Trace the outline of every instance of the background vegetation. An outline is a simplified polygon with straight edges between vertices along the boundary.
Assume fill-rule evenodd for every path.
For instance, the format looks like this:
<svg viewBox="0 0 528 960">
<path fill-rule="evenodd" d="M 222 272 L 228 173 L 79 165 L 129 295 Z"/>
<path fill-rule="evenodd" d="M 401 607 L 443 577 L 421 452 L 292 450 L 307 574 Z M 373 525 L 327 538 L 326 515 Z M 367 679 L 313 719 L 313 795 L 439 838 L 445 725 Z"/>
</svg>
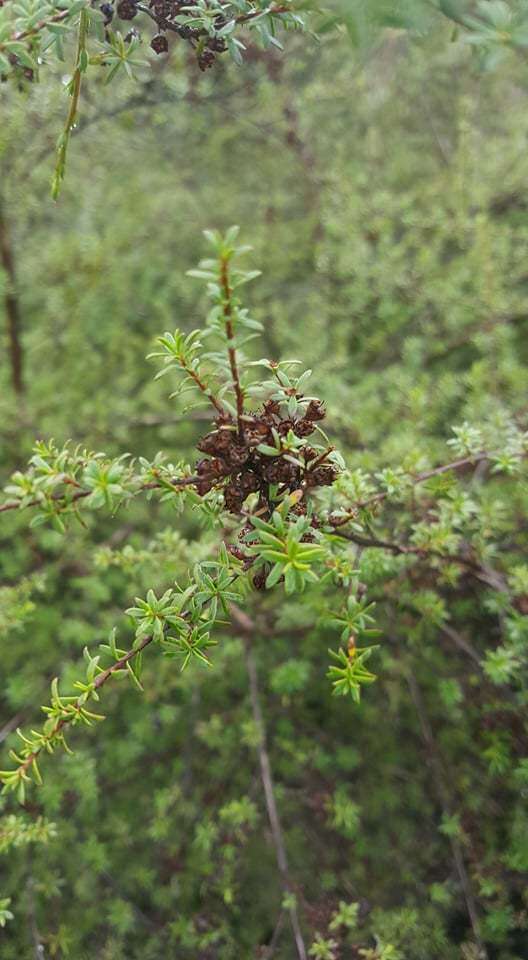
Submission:
<svg viewBox="0 0 528 960">
<path fill-rule="evenodd" d="M 499 432 L 527 422 L 526 214 L 527 82 L 517 60 L 507 58 L 491 73 L 479 71 L 465 47 L 435 36 L 417 44 L 395 30 L 364 53 L 334 35 L 322 45 L 293 36 L 288 57 L 250 47 L 243 72 L 223 65 L 204 76 L 184 53 L 119 87 L 87 87 L 59 205 L 46 198 L 64 97 L 53 76 L 2 95 L 0 237 L 4 252 L 1 290 L 6 316 L 0 372 L 0 470 L 4 478 L 26 461 L 35 437 L 69 438 L 113 455 L 126 451 L 187 457 L 201 431 L 198 412 L 186 417 L 168 401 L 145 357 L 161 330 L 194 326 L 204 307 L 195 285 L 184 277 L 202 255 L 201 229 L 239 222 L 265 275 L 248 295 L 254 315 L 264 323 L 264 354 L 299 358 L 314 370 L 314 390 L 328 401 L 328 431 L 356 469 L 445 461 L 452 423 L 486 423 Z M 520 960 L 528 954 L 528 840 L 524 652 L 527 634 L 526 485 L 504 481 L 480 501 L 478 521 L 510 553 L 507 575 L 515 585 L 516 607 L 505 611 L 499 590 L 458 590 L 440 577 L 401 581 L 392 552 L 366 549 L 360 555 L 361 574 L 383 606 L 379 679 L 358 706 L 332 696 L 325 672 L 330 633 L 319 621 L 319 596 L 287 600 L 266 594 L 252 612 L 261 702 L 297 904 L 314 957 Z M 192 683 L 161 657 L 146 665 L 146 695 L 124 687 L 107 693 L 102 726 L 75 736 L 75 754 L 50 761 L 45 782 L 20 811 L 4 802 L 0 829 L 6 925 L 0 933 L 2 960 L 21 957 L 188 958 L 295 957 L 258 774 L 256 727 L 241 632 L 227 628 L 211 673 L 193 667 Z M 76 677 L 84 646 L 106 636 L 118 613 L 144 587 L 162 588 L 209 547 L 192 514 L 176 526 L 170 507 L 135 504 L 128 513 L 60 533 L 5 515 L 0 532 L 1 734 L 9 746 L 14 726 L 34 724 L 51 676 Z"/>
</svg>

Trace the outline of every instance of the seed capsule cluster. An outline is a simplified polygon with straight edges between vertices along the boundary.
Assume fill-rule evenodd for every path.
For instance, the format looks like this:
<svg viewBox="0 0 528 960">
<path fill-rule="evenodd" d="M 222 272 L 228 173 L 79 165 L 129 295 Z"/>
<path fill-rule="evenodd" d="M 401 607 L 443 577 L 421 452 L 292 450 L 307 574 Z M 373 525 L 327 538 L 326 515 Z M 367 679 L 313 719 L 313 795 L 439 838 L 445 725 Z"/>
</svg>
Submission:
<svg viewBox="0 0 528 960">
<path fill-rule="evenodd" d="M 148 0 L 148 4 L 143 5 L 139 0 L 119 0 L 115 11 L 120 20 L 129 21 L 133 19 L 141 12 L 145 12 L 157 25 L 158 31 L 149 44 L 156 54 L 168 53 L 169 47 L 167 31 L 189 43 L 195 51 L 198 64 L 203 71 L 214 65 L 218 55 L 227 51 L 227 44 L 221 37 L 209 35 L 204 29 L 182 23 L 181 18 L 187 16 L 193 18 L 193 6 L 196 6 L 196 0 Z M 106 27 L 110 24 L 114 15 L 114 8 L 111 3 L 105 2 L 100 5 L 100 9 L 104 16 Z M 227 23 L 220 13 L 214 20 L 215 27 L 219 30 Z"/>
<path fill-rule="evenodd" d="M 196 472 L 199 478 L 196 485 L 199 493 L 204 495 L 214 488 L 222 488 L 226 510 L 240 516 L 245 499 L 252 493 L 257 493 L 261 507 L 271 509 L 272 492 L 276 496 L 299 490 L 309 490 L 334 483 L 337 473 L 335 469 L 327 460 L 330 450 L 321 454 L 307 442 L 300 444 L 293 452 L 285 441 L 289 434 L 304 440 L 315 432 L 316 423 L 325 417 L 324 405 L 319 400 L 311 400 L 303 409 L 302 415 L 292 418 L 283 414 L 280 402 L 269 400 L 255 414 L 245 414 L 239 426 L 230 415 L 220 416 L 215 420 L 215 428 L 198 442 L 197 447 L 205 456 L 196 463 Z M 298 504 L 301 513 L 307 509 L 303 504 Z M 271 449 L 278 449 L 275 455 Z"/>
</svg>

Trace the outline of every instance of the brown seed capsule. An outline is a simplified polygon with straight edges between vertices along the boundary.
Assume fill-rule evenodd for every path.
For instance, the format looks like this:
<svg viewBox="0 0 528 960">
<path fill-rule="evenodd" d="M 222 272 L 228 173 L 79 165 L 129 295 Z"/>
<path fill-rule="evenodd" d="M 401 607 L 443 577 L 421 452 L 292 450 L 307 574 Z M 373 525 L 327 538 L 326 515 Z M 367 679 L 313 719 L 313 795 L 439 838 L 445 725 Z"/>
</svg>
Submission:
<svg viewBox="0 0 528 960">
<path fill-rule="evenodd" d="M 231 445 L 233 436 L 232 432 L 228 430 L 223 429 L 211 432 L 199 440 L 197 447 L 201 452 L 219 455 L 221 456 L 227 449 Z"/>
<path fill-rule="evenodd" d="M 114 13 L 114 9 L 111 3 L 105 2 L 100 5 L 100 10 L 104 17 L 104 25 L 107 26 L 111 23 Z"/>
<path fill-rule="evenodd" d="M 211 67 L 215 61 L 216 57 L 214 52 L 208 49 L 205 49 L 199 54 L 198 59 L 198 63 L 201 70 L 204 71 Z"/>
<path fill-rule="evenodd" d="M 271 417 L 280 415 L 280 405 L 277 401 L 269 400 L 264 403 L 263 407 L 263 411 L 266 416 Z"/>
<path fill-rule="evenodd" d="M 280 464 L 275 458 L 271 458 L 269 463 L 265 464 L 263 470 L 264 475 L 267 481 L 271 483 L 277 483 L 281 482 L 281 475 Z"/>
<path fill-rule="evenodd" d="M 262 590 L 265 588 L 266 576 L 265 572 L 263 570 L 259 570 L 253 577 L 253 584 L 256 590 Z"/>
<path fill-rule="evenodd" d="M 293 428 L 295 435 L 301 438 L 307 437 L 315 431 L 315 427 L 312 421 L 308 419 L 303 419 L 296 422 Z"/>
<path fill-rule="evenodd" d="M 210 50 L 217 52 L 225 52 L 227 46 L 225 40 L 222 38 L 215 37 L 217 38 L 211 38 L 208 45 Z"/>
<path fill-rule="evenodd" d="M 228 511 L 236 514 L 240 513 L 243 501 L 243 496 L 237 487 L 232 484 L 230 484 L 224 488 L 224 502 L 225 506 Z"/>
<path fill-rule="evenodd" d="M 231 465 L 238 467 L 243 465 L 248 460 L 249 452 L 245 445 L 233 443 L 226 451 L 226 457 Z"/>
<path fill-rule="evenodd" d="M 196 463 L 196 472 L 201 477 L 214 478 L 218 479 L 224 476 L 228 473 L 228 467 L 223 461 L 218 458 L 207 459 L 206 457 Z"/>
<path fill-rule="evenodd" d="M 306 478 L 309 486 L 318 486 L 331 485 L 335 480 L 337 475 L 335 470 L 328 466 L 322 466 L 316 468 L 313 472 L 309 473 Z"/>
<path fill-rule="evenodd" d="M 248 470 L 241 475 L 239 483 L 240 487 L 244 494 L 248 494 L 252 492 L 256 492 L 259 488 L 259 481 L 257 476 L 252 470 Z"/>
<path fill-rule="evenodd" d="M 296 487 L 299 474 L 298 468 L 294 464 L 287 460 L 282 460 L 279 464 L 278 471 L 279 469 L 279 479 L 281 483 L 294 484 Z"/>
<path fill-rule="evenodd" d="M 242 561 L 246 559 L 246 555 L 244 550 L 240 547 L 233 544 L 228 544 L 227 548 L 230 554 Z"/>
<path fill-rule="evenodd" d="M 317 400 L 312 400 L 309 404 L 305 414 L 305 419 L 313 421 L 321 420 L 325 418 L 326 413 L 324 405 L 321 401 Z"/>
<path fill-rule="evenodd" d="M 166 36 L 162 34 L 158 34 L 152 38 L 150 46 L 154 51 L 158 55 L 169 52 L 168 42 Z"/>
<path fill-rule="evenodd" d="M 137 4 L 132 0 L 121 0 L 117 6 L 117 13 L 120 19 L 125 20 L 132 20 L 137 14 Z"/>
<path fill-rule="evenodd" d="M 279 423 L 278 428 L 278 432 L 281 436 L 285 436 L 289 431 L 294 429 L 296 423 L 291 419 L 284 419 Z"/>
<path fill-rule="evenodd" d="M 212 481 L 204 478 L 197 481 L 196 486 L 197 491 L 200 496 L 204 496 L 212 489 L 213 485 Z"/>
<path fill-rule="evenodd" d="M 263 420 L 255 420 L 247 426 L 245 433 L 246 442 L 251 446 L 255 446 L 270 438 L 270 426 Z"/>
</svg>

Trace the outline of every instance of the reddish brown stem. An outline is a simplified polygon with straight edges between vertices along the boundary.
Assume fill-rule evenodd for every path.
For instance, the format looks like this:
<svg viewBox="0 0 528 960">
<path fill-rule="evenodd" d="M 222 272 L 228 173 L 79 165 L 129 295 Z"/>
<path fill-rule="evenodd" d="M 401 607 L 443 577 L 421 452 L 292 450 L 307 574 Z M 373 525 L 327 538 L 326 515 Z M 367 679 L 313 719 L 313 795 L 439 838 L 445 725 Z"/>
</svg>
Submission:
<svg viewBox="0 0 528 960">
<path fill-rule="evenodd" d="M 9 236 L 8 227 L 1 199 L 0 200 L 0 262 L 5 274 L 5 287 L 4 300 L 11 371 L 11 378 L 14 392 L 20 397 L 24 394 L 23 365 L 23 351 L 21 341 L 21 317 L 19 303 L 16 291 L 16 278 L 13 251 Z"/>
<path fill-rule="evenodd" d="M 243 421 L 244 409 L 244 397 L 241 385 L 236 355 L 233 321 L 232 300 L 233 292 L 230 285 L 228 260 L 222 257 L 221 264 L 221 284 L 224 302 L 223 309 L 227 340 L 228 340 L 228 355 L 231 372 L 236 398 L 238 432 L 240 439 L 243 439 L 244 433 Z"/>
<path fill-rule="evenodd" d="M 221 416 L 225 415 L 225 411 L 224 409 L 217 399 L 194 371 L 190 370 L 185 364 L 180 361 L 181 365 L 186 372 L 194 381 L 200 390 L 207 398 Z"/>
<path fill-rule="evenodd" d="M 270 7 L 267 11 L 257 10 L 250 13 L 241 15 L 235 18 L 236 24 L 242 24 L 248 22 L 265 13 L 268 15 L 279 15 L 291 12 L 290 8 L 285 5 L 276 5 Z"/>
<path fill-rule="evenodd" d="M 462 469 L 467 466 L 476 465 L 491 459 L 490 454 L 486 452 L 481 452 L 431 469 L 411 477 L 412 484 L 416 485 L 434 477 L 452 471 L 456 471 Z M 363 509 L 384 501 L 390 496 L 389 491 L 382 491 L 362 501 L 358 501 L 350 512 L 341 516 L 328 519 L 332 526 L 337 527 L 347 523 L 356 517 L 358 510 Z"/>
<path fill-rule="evenodd" d="M 458 553 L 454 554 L 443 553 L 433 548 L 423 547 L 375 538 L 364 537 L 360 534 L 337 532 L 337 535 L 362 547 L 384 549 L 398 555 L 413 555 L 425 558 L 429 556 L 434 557 L 447 563 L 451 562 L 459 564 L 467 568 L 468 572 L 477 579 L 502 592 L 508 592 L 507 583 L 500 573 Z"/>
<path fill-rule="evenodd" d="M 177 487 L 190 486 L 196 484 L 199 480 L 199 476 L 191 476 L 180 478 L 172 478 L 170 482 L 172 486 Z M 91 490 L 80 489 L 68 499 L 68 504 L 87 497 L 91 494 Z M 0 513 L 17 509 L 21 509 L 19 501 L 8 501 L 0 505 Z M 139 490 L 160 489 L 165 485 L 160 482 L 152 481 L 148 483 L 142 484 Z M 29 507 L 43 505 L 40 500 L 36 499 L 26 504 L 24 508 Z M 65 499 L 64 494 L 57 494 L 51 499 L 58 501 Z"/>
<path fill-rule="evenodd" d="M 122 657 L 108 668 L 97 676 L 94 682 L 94 688 L 97 690 L 101 688 L 113 674 L 126 668 L 127 663 L 136 657 L 147 646 L 153 641 L 153 636 L 148 636 L 142 640 L 140 644 L 135 648 L 129 651 Z M 75 713 L 70 716 L 59 718 L 47 737 L 47 741 L 50 742 L 75 718 Z M 37 759 L 44 747 L 41 746 L 30 754 L 19 767 L 19 770 L 25 773 Z M 81 701 L 81 697 L 79 697 L 74 706 L 80 712 L 84 704 Z"/>
<path fill-rule="evenodd" d="M 69 15 L 69 10 L 67 9 L 62 11 L 49 18 L 41 20 L 33 27 L 29 29 L 15 33 L 9 38 L 8 43 L 15 41 L 20 41 L 37 34 L 44 29 L 50 24 L 58 23 L 65 19 Z M 0 51 L 5 48 L 5 44 L 0 44 Z"/>
</svg>

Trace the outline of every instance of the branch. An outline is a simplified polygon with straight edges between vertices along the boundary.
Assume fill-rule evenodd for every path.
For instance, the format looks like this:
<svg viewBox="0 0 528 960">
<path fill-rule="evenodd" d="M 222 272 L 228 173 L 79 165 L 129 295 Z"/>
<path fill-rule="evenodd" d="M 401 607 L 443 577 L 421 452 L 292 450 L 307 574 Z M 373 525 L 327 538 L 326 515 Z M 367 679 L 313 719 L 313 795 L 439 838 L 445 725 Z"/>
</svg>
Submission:
<svg viewBox="0 0 528 960">
<path fill-rule="evenodd" d="M 269 15 L 272 16 L 284 14 L 292 12 L 290 6 L 284 5 L 272 5 L 264 10 L 256 10 L 250 13 L 240 15 L 235 18 L 235 22 L 238 24 L 243 24 L 256 18 Z"/>
<path fill-rule="evenodd" d="M 68 715 L 60 717 L 52 727 L 43 735 L 41 745 L 30 753 L 19 765 L 17 771 L 20 780 L 29 780 L 28 771 L 32 766 L 38 776 L 36 762 L 44 749 L 51 753 L 53 749 L 53 742 L 58 739 L 63 740 L 63 732 L 64 728 L 82 718 L 87 698 L 85 694 L 81 694 L 69 707 Z M 153 640 L 152 635 L 145 638 L 134 648 L 105 670 L 98 674 L 93 683 L 93 691 L 97 692 L 109 679 L 113 674 L 126 669 L 128 663 L 141 653 Z"/>
<path fill-rule="evenodd" d="M 11 376 L 13 389 L 20 398 L 24 392 L 23 369 L 23 353 L 21 339 L 21 319 L 19 303 L 16 291 L 15 280 L 15 269 L 12 245 L 10 241 L 7 221 L 4 213 L 2 200 L 0 197 L 0 263 L 6 276 L 6 282 L 4 298 L 11 367 Z"/>
<path fill-rule="evenodd" d="M 69 9 L 61 11 L 49 18 L 39 21 L 34 27 L 15 33 L 9 37 L 8 41 L 0 44 L 0 51 L 8 48 L 9 44 L 15 41 L 21 41 L 29 37 L 37 34 L 51 24 L 57 23 L 67 18 L 70 12 Z"/>
<path fill-rule="evenodd" d="M 75 126 L 77 117 L 82 77 L 85 68 L 82 57 L 86 57 L 86 44 L 88 29 L 88 16 L 87 9 L 83 8 L 80 14 L 76 57 L 74 73 L 68 88 L 70 93 L 71 101 L 64 130 L 59 140 L 56 165 L 52 181 L 52 199 L 57 199 L 60 189 L 60 185 L 65 176 L 67 152 L 71 133 Z"/>
<path fill-rule="evenodd" d="M 201 379 L 195 371 L 188 367 L 184 360 L 180 359 L 179 361 L 182 368 L 190 376 L 197 386 L 200 391 L 204 394 L 216 410 L 220 416 L 224 416 L 226 412 L 224 408 L 207 386 Z"/>
<path fill-rule="evenodd" d="M 232 604 L 231 609 L 233 620 L 238 626 L 243 636 L 250 690 L 250 696 L 254 722 L 259 736 L 258 749 L 260 772 L 277 863 L 285 893 L 292 895 L 293 891 L 289 876 L 289 870 L 282 829 L 276 802 L 270 761 L 267 746 L 266 729 L 260 699 L 256 661 L 250 640 L 255 631 L 255 625 L 248 615 Z M 297 952 L 298 960 L 306 960 L 307 955 L 299 920 L 297 908 L 294 899 L 288 909 Z"/>
<path fill-rule="evenodd" d="M 453 471 L 461 470 L 468 466 L 473 466 L 492 460 L 492 454 L 485 451 L 476 454 L 467 456 L 454 461 L 423 472 L 416 475 L 409 475 L 413 486 L 418 485 L 434 477 Z M 358 511 L 384 501 L 390 496 L 389 491 L 382 491 L 362 501 L 357 501 L 353 508 L 347 513 L 334 517 L 329 517 L 328 522 L 334 527 L 339 527 L 356 518 Z"/>
<path fill-rule="evenodd" d="M 243 423 L 244 405 L 244 396 L 240 381 L 240 377 L 237 363 L 233 323 L 232 296 L 233 292 L 230 285 L 228 259 L 225 257 L 221 257 L 221 272 L 220 276 L 224 302 L 223 309 L 228 345 L 228 353 L 230 366 L 236 397 L 238 431 L 240 439 L 243 439 L 244 433 Z"/>
<path fill-rule="evenodd" d="M 65 493 L 55 494 L 50 498 L 57 503 L 66 500 L 67 504 L 74 503 L 89 496 L 94 491 L 83 489 L 78 489 L 72 496 Z M 0 505 L 0 513 L 20 509 L 37 506 L 43 506 L 43 501 L 37 498 L 23 505 L 20 501 L 7 501 Z M 180 487 L 191 486 L 197 483 L 200 478 L 195 475 L 189 477 L 175 478 L 171 478 L 170 483 L 174 487 Z M 166 485 L 161 482 L 152 481 L 140 485 L 136 492 L 153 489 L 163 489 Z"/>
<path fill-rule="evenodd" d="M 0 743 L 2 743 L 19 725 L 22 719 L 23 715 L 22 713 L 18 713 L 3 725 L 0 729 Z"/>
<path fill-rule="evenodd" d="M 467 568 L 469 573 L 476 577 L 477 579 L 502 592 L 508 592 L 507 582 L 499 572 L 481 564 L 459 553 L 455 554 L 443 553 L 433 548 L 422 547 L 374 538 L 368 538 L 355 533 L 336 531 L 336 535 L 364 547 L 384 549 L 399 555 L 413 555 L 425 558 L 430 556 L 446 562 L 455 562 Z"/>
</svg>

